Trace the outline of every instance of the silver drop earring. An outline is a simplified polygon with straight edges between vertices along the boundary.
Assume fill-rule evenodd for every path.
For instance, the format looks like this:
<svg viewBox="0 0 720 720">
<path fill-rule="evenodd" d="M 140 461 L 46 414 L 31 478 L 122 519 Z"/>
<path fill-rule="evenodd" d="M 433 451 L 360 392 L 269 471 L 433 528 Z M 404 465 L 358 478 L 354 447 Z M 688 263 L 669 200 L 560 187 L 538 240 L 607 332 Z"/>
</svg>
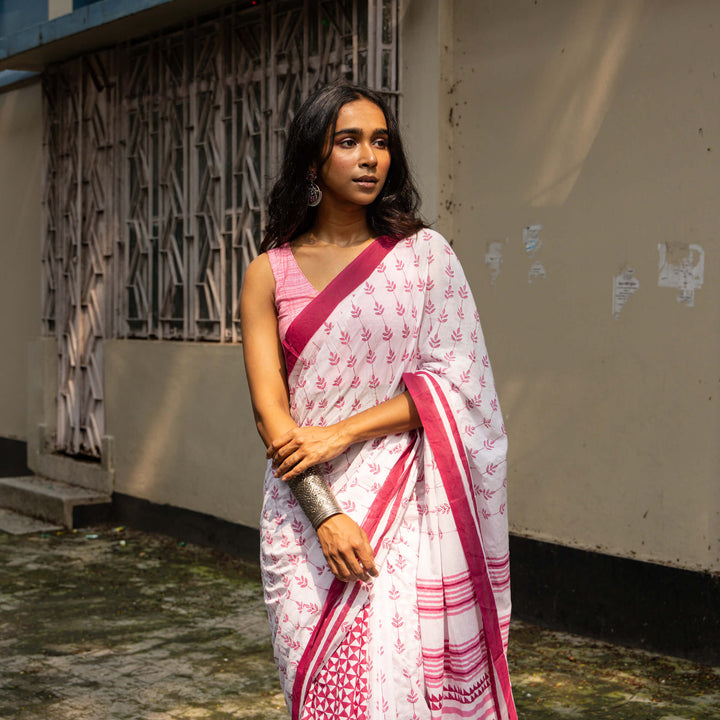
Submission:
<svg viewBox="0 0 720 720">
<path fill-rule="evenodd" d="M 322 201 L 322 191 L 315 182 L 317 175 L 313 169 L 309 170 L 307 175 L 308 185 L 308 199 L 307 204 L 311 207 L 316 207 Z"/>
</svg>

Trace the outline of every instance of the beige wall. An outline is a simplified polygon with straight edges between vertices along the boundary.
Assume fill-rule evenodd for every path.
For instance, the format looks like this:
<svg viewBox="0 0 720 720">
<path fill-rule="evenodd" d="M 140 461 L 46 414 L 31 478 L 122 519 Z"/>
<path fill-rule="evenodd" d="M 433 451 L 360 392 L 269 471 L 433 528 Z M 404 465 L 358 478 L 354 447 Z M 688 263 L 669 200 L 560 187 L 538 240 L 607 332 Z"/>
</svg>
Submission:
<svg viewBox="0 0 720 720">
<path fill-rule="evenodd" d="M 26 440 L 27 345 L 29 340 L 38 334 L 40 327 L 41 146 L 42 140 L 41 97 L 40 84 L 35 84 L 0 94 L 0 309 L 0 428 L 0 436 Z"/>
<path fill-rule="evenodd" d="M 265 465 L 264 447 L 255 429 L 244 371 L 241 346 L 233 345 L 114 340 L 104 342 L 105 363 L 106 431 L 114 440 L 115 491 L 155 502 L 191 509 L 252 527 L 258 527 Z"/>
<path fill-rule="evenodd" d="M 510 514 L 513 531 L 570 545 L 692 568 L 720 570 L 720 393 L 718 316 L 720 145 L 720 6 L 711 0 L 691 2 L 566 0 L 544 3 L 456 0 L 452 5 L 452 82 L 442 89 L 454 107 L 438 130 L 441 149 L 447 132 L 452 132 L 452 222 L 438 206 L 441 230 L 449 228 L 478 300 L 510 437 Z M 665 245 L 679 277 L 691 243 L 704 251 L 704 280 L 691 305 L 678 302 L 679 289 L 659 286 L 659 244 Z M 630 267 L 640 285 L 615 318 L 613 314 L 613 278 Z M 542 224 L 540 249 L 533 256 L 523 245 L 523 227 Z M 418 151 L 417 122 L 406 116 L 413 153 Z M 503 259 L 493 284 L 489 254 Z M 428 18 L 422 32 L 439 36 L 438 23 Z M 412 57 L 405 56 L 406 80 L 412 72 Z"/>
</svg>

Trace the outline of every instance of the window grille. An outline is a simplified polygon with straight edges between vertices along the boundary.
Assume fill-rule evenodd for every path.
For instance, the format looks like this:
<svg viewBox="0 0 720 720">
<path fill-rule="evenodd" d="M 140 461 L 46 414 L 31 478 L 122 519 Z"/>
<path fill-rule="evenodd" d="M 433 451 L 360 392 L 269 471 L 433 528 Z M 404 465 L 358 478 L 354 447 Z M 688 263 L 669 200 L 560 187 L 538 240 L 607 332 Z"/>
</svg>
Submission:
<svg viewBox="0 0 720 720">
<path fill-rule="evenodd" d="M 267 0 L 252 8 L 240 3 L 174 31 L 117 46 L 48 68 L 43 77 L 44 113 L 43 330 L 58 338 L 60 357 L 58 448 L 98 456 L 103 429 L 101 340 L 115 337 L 236 342 L 240 340 L 239 297 L 244 269 L 256 255 L 265 222 L 265 199 L 282 154 L 288 126 L 297 108 L 317 84 L 344 77 L 385 92 L 394 104 L 397 92 L 397 0 Z"/>
</svg>

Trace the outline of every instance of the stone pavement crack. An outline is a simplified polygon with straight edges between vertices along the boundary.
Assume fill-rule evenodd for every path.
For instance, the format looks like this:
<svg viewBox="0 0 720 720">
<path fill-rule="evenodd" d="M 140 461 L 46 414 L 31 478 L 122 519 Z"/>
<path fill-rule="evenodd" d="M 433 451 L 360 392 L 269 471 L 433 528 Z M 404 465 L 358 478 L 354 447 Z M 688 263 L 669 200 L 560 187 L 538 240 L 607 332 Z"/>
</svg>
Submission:
<svg viewBox="0 0 720 720">
<path fill-rule="evenodd" d="M 0 534 L 0 720 L 241 720 L 287 720 L 288 716 L 277 679 L 257 569 L 232 557 L 160 536 L 106 525 L 78 531 L 18 536 Z M 516 621 L 511 630 L 510 665 L 519 716 L 523 720 L 545 720 L 577 717 L 616 720 L 720 719 L 720 669 L 543 630 Z"/>
</svg>

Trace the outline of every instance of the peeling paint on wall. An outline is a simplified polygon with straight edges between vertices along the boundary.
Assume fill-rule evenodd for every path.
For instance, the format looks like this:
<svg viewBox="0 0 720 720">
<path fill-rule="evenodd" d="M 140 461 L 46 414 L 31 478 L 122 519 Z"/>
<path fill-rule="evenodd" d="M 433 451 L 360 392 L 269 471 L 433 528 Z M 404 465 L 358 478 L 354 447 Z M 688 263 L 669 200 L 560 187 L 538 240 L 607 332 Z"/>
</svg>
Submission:
<svg viewBox="0 0 720 720">
<path fill-rule="evenodd" d="M 530 257 L 534 257 L 543 245 L 542 241 L 540 237 L 540 233 L 543 227 L 540 223 L 523 228 L 523 244 L 526 254 Z M 545 279 L 547 274 L 545 268 L 539 260 L 536 260 L 531 267 L 528 274 L 528 283 L 532 283 L 536 279 Z"/>
<path fill-rule="evenodd" d="M 531 283 L 535 279 L 545 279 L 547 274 L 545 268 L 539 260 L 534 262 L 531 267 L 528 274 L 528 282 Z"/>
<path fill-rule="evenodd" d="M 494 285 L 495 282 L 500 273 L 501 266 L 503 261 L 502 250 L 503 252 L 503 245 L 508 243 L 509 238 L 506 238 L 505 243 L 499 242 L 493 242 L 488 244 L 485 259 L 485 263 L 489 271 L 491 285 Z"/>
<path fill-rule="evenodd" d="M 677 301 L 689 307 L 694 307 L 695 291 L 702 287 L 704 279 L 704 251 L 702 247 L 696 244 L 676 243 L 658 243 L 659 259 L 659 269 L 658 286 L 675 288 L 681 290 L 677 296 Z"/>
<path fill-rule="evenodd" d="M 526 226 L 523 230 L 523 243 L 526 253 L 531 257 L 533 257 L 542 245 L 542 241 L 539 236 L 540 232 L 543 227 L 540 223 L 535 225 Z"/>
<path fill-rule="evenodd" d="M 613 292 L 612 311 L 615 318 L 618 319 L 621 311 L 627 302 L 628 298 L 638 290 L 640 285 L 639 280 L 634 276 L 635 270 L 632 268 L 626 268 L 613 278 Z"/>
</svg>

